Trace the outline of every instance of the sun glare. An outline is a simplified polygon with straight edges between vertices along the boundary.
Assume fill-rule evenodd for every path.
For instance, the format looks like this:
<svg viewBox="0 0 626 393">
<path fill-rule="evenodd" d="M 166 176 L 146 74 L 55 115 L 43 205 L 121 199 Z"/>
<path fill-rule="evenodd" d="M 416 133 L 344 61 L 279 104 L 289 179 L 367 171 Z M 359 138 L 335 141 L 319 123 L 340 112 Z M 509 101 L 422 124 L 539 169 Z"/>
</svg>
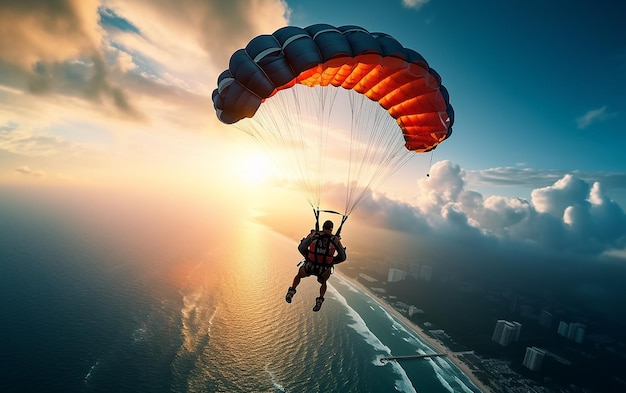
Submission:
<svg viewBox="0 0 626 393">
<path fill-rule="evenodd" d="M 243 158 L 240 163 L 237 172 L 241 180 L 248 185 L 258 185 L 268 180 L 272 174 L 272 165 L 269 159 L 264 154 L 256 152 L 258 153 L 253 153 Z"/>
</svg>

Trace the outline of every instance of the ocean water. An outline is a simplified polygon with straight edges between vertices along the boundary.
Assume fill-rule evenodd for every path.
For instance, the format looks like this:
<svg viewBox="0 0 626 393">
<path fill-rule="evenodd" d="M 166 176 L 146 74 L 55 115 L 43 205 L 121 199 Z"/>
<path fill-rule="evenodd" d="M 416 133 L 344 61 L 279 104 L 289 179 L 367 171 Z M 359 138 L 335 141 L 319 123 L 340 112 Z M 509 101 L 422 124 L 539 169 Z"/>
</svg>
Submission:
<svg viewBox="0 0 626 393">
<path fill-rule="evenodd" d="M 71 217 L 71 210 L 48 211 L 46 207 L 24 208 L 4 201 L 0 231 L 0 392 L 436 392 L 479 392 L 460 371 L 443 358 L 380 363 L 383 356 L 433 352 L 403 324 L 337 274 L 332 276 L 325 303 L 318 314 L 312 311 L 319 286 L 312 277 L 303 280 L 291 305 L 283 297 L 296 271 L 298 256 L 295 242 L 251 221 L 216 218 L 200 228 L 183 224 L 167 233 L 137 230 L 141 225 L 126 224 L 122 216 L 107 224 Z M 197 233 L 180 233 L 181 227 Z"/>
</svg>

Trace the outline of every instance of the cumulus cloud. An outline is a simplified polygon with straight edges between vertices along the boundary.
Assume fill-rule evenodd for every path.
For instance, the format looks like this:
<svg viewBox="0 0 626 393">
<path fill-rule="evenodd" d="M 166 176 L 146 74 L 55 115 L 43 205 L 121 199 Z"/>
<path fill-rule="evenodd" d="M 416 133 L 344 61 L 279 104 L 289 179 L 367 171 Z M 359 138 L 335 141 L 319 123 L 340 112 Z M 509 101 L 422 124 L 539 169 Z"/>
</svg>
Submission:
<svg viewBox="0 0 626 393">
<path fill-rule="evenodd" d="M 595 123 L 605 121 L 616 116 L 616 113 L 612 113 L 608 111 L 606 106 L 600 108 L 589 111 L 582 116 L 576 119 L 576 122 L 579 129 L 584 129 L 590 126 Z"/>
<path fill-rule="evenodd" d="M 425 239 L 450 242 L 458 252 L 458 257 L 472 255 L 498 255 L 497 250 L 519 250 L 528 258 L 535 256 L 558 255 L 560 259 L 586 256 L 593 258 L 609 255 L 616 256 L 626 247 L 626 215 L 620 206 L 608 197 L 599 182 L 589 183 L 572 175 L 566 175 L 549 186 L 535 189 L 530 200 L 497 196 L 484 197 L 478 192 L 468 189 L 464 170 L 447 160 L 433 164 L 430 177 L 418 180 L 419 193 L 413 203 L 397 201 L 378 193 L 354 215 L 383 227 L 413 234 L 417 243 Z M 521 256 L 513 254 L 506 257 L 513 259 Z M 423 245 L 433 248 L 434 244 L 427 242 Z M 449 252 L 450 245 L 441 245 Z"/>
</svg>

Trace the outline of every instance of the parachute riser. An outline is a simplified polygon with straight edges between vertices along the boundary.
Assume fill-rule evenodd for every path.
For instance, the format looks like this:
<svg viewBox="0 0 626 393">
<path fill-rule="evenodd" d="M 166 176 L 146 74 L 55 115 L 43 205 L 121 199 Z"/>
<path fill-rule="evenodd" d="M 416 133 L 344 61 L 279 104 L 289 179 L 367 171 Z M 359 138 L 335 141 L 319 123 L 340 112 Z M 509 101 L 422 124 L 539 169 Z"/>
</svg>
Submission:
<svg viewBox="0 0 626 393">
<path fill-rule="evenodd" d="M 335 234 L 335 236 L 340 236 L 340 235 L 342 228 L 348 217 L 348 215 L 340 213 L 336 211 L 330 210 L 322 210 L 314 208 L 313 211 L 315 218 L 315 231 L 318 232 L 320 228 L 319 219 L 320 212 L 341 215 L 342 219 L 340 224 Z"/>
</svg>

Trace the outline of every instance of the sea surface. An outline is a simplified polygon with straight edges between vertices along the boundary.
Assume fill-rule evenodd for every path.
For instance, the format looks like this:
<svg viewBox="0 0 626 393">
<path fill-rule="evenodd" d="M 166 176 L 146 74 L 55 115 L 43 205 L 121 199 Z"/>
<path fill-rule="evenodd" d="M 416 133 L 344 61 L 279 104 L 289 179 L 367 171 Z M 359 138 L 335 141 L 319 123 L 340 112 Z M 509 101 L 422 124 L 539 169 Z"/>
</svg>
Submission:
<svg viewBox="0 0 626 393">
<path fill-rule="evenodd" d="M 332 276 L 326 299 L 320 312 L 312 312 L 319 286 L 313 278 L 303 280 L 291 305 L 283 298 L 297 268 L 298 255 L 294 241 L 250 220 L 241 220 L 216 213 L 205 225 L 195 226 L 170 218 L 171 231 L 159 232 L 160 221 L 141 223 L 151 217 L 132 214 L 89 219 L 68 207 L 3 199 L 0 226 L 0 392 L 450 392 L 480 392 L 467 377 L 444 358 L 381 363 L 380 357 L 435 352 L 372 299 L 336 274 Z"/>
</svg>

